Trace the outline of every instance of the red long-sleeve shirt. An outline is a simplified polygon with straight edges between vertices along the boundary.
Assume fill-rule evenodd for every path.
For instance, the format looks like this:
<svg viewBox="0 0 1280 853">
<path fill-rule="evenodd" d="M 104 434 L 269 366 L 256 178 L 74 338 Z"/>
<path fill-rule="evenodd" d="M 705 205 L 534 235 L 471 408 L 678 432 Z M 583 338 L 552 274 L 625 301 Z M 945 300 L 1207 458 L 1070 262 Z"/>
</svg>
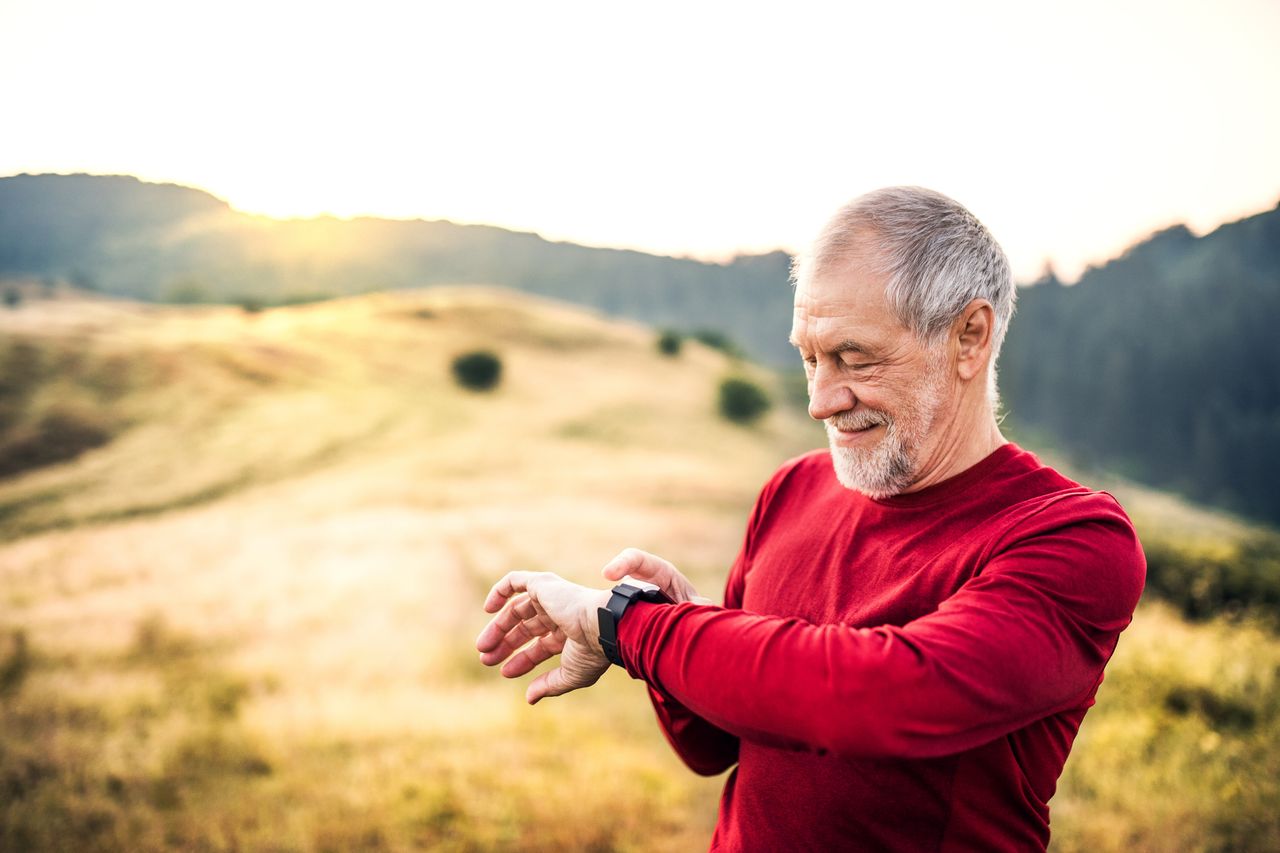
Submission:
<svg viewBox="0 0 1280 853">
<path fill-rule="evenodd" d="M 619 625 L 619 647 L 628 672 L 648 682 L 660 723 L 676 752 L 696 773 L 717 774 L 737 763 L 725 786 L 712 850 L 1031 850 L 1048 846 L 1050 800 L 1076 732 L 1142 592 L 1146 563 L 1131 523 L 1112 496 L 1076 485 L 1012 443 L 1004 445 L 960 475 L 914 493 L 874 501 L 839 485 L 826 450 L 791 460 L 772 477 L 757 501 L 741 552 L 730 571 L 724 606 L 634 604 Z"/>
</svg>

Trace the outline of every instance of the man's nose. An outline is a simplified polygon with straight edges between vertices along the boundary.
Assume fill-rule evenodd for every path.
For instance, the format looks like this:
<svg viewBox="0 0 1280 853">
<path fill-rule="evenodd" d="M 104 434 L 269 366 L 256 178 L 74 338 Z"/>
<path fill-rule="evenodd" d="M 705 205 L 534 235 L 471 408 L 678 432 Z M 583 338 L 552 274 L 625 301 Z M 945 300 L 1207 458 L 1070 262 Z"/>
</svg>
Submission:
<svg viewBox="0 0 1280 853">
<path fill-rule="evenodd" d="M 808 412 L 811 418 L 821 421 L 841 412 L 851 410 L 856 404 L 856 398 L 851 389 L 837 380 L 829 370 L 819 365 L 809 380 L 809 401 Z"/>
</svg>

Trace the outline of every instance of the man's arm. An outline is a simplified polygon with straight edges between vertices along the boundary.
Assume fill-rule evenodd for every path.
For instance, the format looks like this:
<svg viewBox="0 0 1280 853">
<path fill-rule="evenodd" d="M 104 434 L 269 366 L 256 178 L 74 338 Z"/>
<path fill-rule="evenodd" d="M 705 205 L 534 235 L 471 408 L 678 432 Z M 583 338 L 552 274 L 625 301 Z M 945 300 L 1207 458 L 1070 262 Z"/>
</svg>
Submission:
<svg viewBox="0 0 1280 853">
<path fill-rule="evenodd" d="M 661 730 L 674 751 L 689 768 L 700 775 L 713 776 L 723 772 L 738 762 L 739 738 L 718 727 L 691 711 L 674 698 L 650 684 L 648 690 Z M 739 555 L 730 571 L 725 590 L 724 608 L 738 610 L 741 606 L 746 549 Z M 639 573 L 632 568 L 631 574 L 646 580 L 654 580 Z M 606 566 L 606 577 L 614 577 Z"/>
<path fill-rule="evenodd" d="M 1141 592 L 1145 562 L 1130 523 L 1118 507 L 1067 520 L 1042 517 L 1036 530 L 1005 549 L 935 612 L 905 625 L 863 629 L 687 604 L 634 606 L 620 626 L 619 645 L 627 670 L 713 726 L 742 739 L 853 757 L 927 757 L 970 749 L 1052 714 L 1077 706 L 1093 691 Z"/>
</svg>

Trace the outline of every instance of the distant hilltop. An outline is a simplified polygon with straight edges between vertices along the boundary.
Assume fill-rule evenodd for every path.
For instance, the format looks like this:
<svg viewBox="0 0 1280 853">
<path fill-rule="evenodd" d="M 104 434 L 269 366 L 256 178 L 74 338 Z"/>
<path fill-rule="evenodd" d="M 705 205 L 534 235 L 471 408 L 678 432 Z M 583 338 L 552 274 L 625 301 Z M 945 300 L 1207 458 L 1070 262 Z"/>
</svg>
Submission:
<svg viewBox="0 0 1280 853">
<path fill-rule="evenodd" d="M 707 327 L 727 335 L 759 359 L 777 364 L 792 357 L 787 340 L 791 313 L 790 258 L 783 252 L 740 257 L 725 265 L 546 240 L 535 234 L 481 225 L 461 225 L 446 221 L 317 218 L 280 220 L 240 213 L 207 192 L 177 185 L 147 183 L 130 176 L 28 175 L 0 178 L 0 276 L 51 277 L 101 292 L 144 300 L 185 303 L 250 300 L 269 305 L 315 298 L 443 284 L 480 283 L 498 285 L 590 306 L 606 313 L 685 330 Z"/>
<path fill-rule="evenodd" d="M 787 341 L 791 312 L 788 255 L 779 252 L 718 264 L 547 241 L 532 233 L 440 221 L 322 218 L 279 220 L 237 212 L 209 193 L 122 176 L 21 175 L 0 179 L 0 276 L 69 283 L 110 294 L 167 302 L 233 302 L 260 307 L 341 295 L 443 284 L 493 284 L 563 300 L 659 327 L 717 332 L 757 360 L 776 365 L 799 364 Z M 1050 273 L 1020 291 L 1017 312 L 1000 361 L 1000 385 L 1009 435 L 1030 434 L 1052 442 L 1079 464 L 1099 466 L 1273 523 L 1280 518 L 1280 348 L 1273 344 L 1280 313 L 1280 207 L 1223 226 L 1199 238 L 1181 225 L 1158 232 L 1066 287 Z"/>
</svg>

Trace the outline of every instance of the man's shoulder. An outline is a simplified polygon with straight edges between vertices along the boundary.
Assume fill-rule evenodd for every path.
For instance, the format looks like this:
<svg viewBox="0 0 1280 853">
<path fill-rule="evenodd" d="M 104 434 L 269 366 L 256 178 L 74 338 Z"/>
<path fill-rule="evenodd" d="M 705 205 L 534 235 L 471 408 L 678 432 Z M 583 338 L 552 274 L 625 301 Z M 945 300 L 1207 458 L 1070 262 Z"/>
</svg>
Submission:
<svg viewBox="0 0 1280 853">
<path fill-rule="evenodd" d="M 1041 589 L 1051 591 L 1095 623 L 1127 624 L 1145 583 L 1146 561 L 1135 527 L 1119 501 L 1110 492 L 1083 485 L 1023 451 L 1003 473 L 1009 501 L 999 516 L 984 551 L 983 563 L 1001 566 L 1001 573 L 1015 572 L 1024 579 L 1033 578 Z"/>
<path fill-rule="evenodd" d="M 989 558 L 1012 548 L 1041 541 L 1044 536 L 1072 538 L 1110 552 L 1141 553 L 1135 527 L 1118 500 L 1109 492 L 1082 484 L 1015 444 L 1007 443 L 983 463 L 990 466 L 977 481 L 967 484 L 965 495 L 952 505 L 957 513 L 957 523 L 968 524 L 970 537 L 985 540 L 984 552 Z"/>
<path fill-rule="evenodd" d="M 1013 446 L 1009 464 L 1003 468 L 1000 486 L 1021 515 L 1029 519 L 1040 517 L 1046 523 L 1052 524 L 1093 519 L 1115 521 L 1129 527 L 1133 527 L 1121 504 L 1110 492 L 1085 485 L 1043 462 L 1032 453 Z"/>
</svg>

